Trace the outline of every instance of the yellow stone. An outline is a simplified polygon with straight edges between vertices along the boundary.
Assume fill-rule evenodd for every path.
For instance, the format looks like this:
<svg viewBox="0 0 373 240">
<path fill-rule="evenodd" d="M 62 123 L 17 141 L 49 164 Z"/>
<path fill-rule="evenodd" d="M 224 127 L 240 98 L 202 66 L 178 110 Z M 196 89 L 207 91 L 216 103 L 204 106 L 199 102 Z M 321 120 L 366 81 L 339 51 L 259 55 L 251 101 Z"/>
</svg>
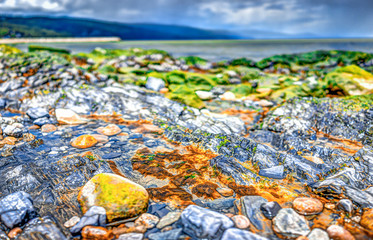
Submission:
<svg viewBox="0 0 373 240">
<path fill-rule="evenodd" d="M 107 217 L 109 222 L 120 219 L 132 218 L 146 212 L 149 200 L 149 196 L 145 188 L 125 178 L 115 174 L 107 173 L 96 174 L 89 182 L 88 181 L 80 191 L 78 196 L 78 200 L 84 214 L 91 206 L 100 206 L 106 209 Z"/>
<path fill-rule="evenodd" d="M 95 146 L 98 142 L 93 136 L 89 135 L 81 135 L 71 142 L 71 145 L 74 147 L 82 149 L 91 147 Z"/>
</svg>

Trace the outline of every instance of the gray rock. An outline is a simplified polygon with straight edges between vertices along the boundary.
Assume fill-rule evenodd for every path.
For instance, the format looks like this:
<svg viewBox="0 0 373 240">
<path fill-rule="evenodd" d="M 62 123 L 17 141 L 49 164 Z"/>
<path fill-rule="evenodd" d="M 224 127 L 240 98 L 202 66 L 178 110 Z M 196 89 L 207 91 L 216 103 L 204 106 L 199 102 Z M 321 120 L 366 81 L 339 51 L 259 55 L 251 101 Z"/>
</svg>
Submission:
<svg viewBox="0 0 373 240">
<path fill-rule="evenodd" d="M 17 127 L 17 126 L 12 125 L 8 125 L 8 127 L 7 125 L 3 131 L 3 133 L 9 136 L 15 137 L 17 138 L 22 136 L 23 131 L 22 129 Z"/>
<path fill-rule="evenodd" d="M 291 208 L 284 208 L 279 211 L 277 215 L 273 220 L 273 230 L 277 233 L 287 238 L 296 238 L 300 236 L 307 236 L 307 235 L 310 231 L 310 229 L 307 222 L 305 218 L 297 213 Z"/>
<path fill-rule="evenodd" d="M 314 228 L 309 234 L 308 236 L 307 236 L 309 240 L 329 240 L 329 237 L 327 232 L 319 228 Z"/>
<path fill-rule="evenodd" d="M 66 236 L 53 220 L 47 217 L 43 218 L 36 218 L 32 220 L 28 223 L 27 224 L 23 230 L 23 231 L 17 238 L 17 239 L 22 240 L 42 240 L 40 239 L 47 240 L 65 240 L 70 239 L 71 236 Z"/>
<path fill-rule="evenodd" d="M 118 240 L 142 240 L 144 236 L 142 233 L 125 233 L 127 234 L 123 234 L 118 237 Z"/>
<path fill-rule="evenodd" d="M 178 239 L 181 234 L 181 233 L 183 229 L 181 228 L 177 228 L 179 229 L 174 229 L 169 231 L 153 233 L 149 234 L 148 237 L 151 240 L 173 240 Z"/>
<path fill-rule="evenodd" d="M 282 208 L 277 202 L 269 202 L 261 204 L 260 208 L 264 216 L 269 219 L 272 220 Z"/>
<path fill-rule="evenodd" d="M 225 230 L 234 226 L 233 221 L 226 216 L 222 214 L 200 207 L 192 205 L 190 205 L 182 212 L 181 217 L 182 222 L 183 226 L 183 231 L 190 236 L 196 238 L 219 239 Z"/>
<path fill-rule="evenodd" d="M 234 207 L 234 201 L 237 199 L 233 198 L 224 198 L 222 199 L 216 199 L 212 201 L 208 202 L 205 203 L 205 206 L 213 210 L 217 210 L 216 211 L 220 210 L 229 209 Z"/>
<path fill-rule="evenodd" d="M 337 204 L 337 209 L 338 209 L 348 212 L 348 213 L 352 213 L 353 209 L 353 204 L 351 200 L 347 199 L 341 199 Z"/>
<path fill-rule="evenodd" d="M 267 203 L 268 201 L 262 197 L 260 196 L 245 196 L 240 198 L 241 204 L 241 208 L 243 213 L 250 221 L 254 227 L 260 231 L 270 231 L 271 227 L 271 226 L 267 224 L 265 216 L 262 213 L 260 208 L 263 203 Z"/>
<path fill-rule="evenodd" d="M 7 196 L 0 200 L 0 214 L 2 222 L 9 228 L 12 229 L 17 226 L 20 226 L 25 223 L 29 220 L 37 216 L 37 214 L 33 206 L 32 200 L 30 195 L 26 192 L 20 191 L 21 192 L 16 192 Z"/>
<path fill-rule="evenodd" d="M 170 225 L 179 220 L 181 213 L 179 212 L 169 212 L 168 214 L 161 218 L 157 225 L 157 228 L 161 229 L 165 227 Z"/>
<path fill-rule="evenodd" d="M 26 113 L 29 117 L 33 120 L 40 118 L 49 117 L 49 114 L 45 109 L 41 108 L 31 108 L 27 110 Z"/>
<path fill-rule="evenodd" d="M 279 179 L 283 179 L 285 176 L 284 170 L 284 166 L 283 165 L 279 165 L 279 166 L 272 167 L 270 168 L 262 169 L 259 171 L 259 175 L 270 178 Z"/>
<path fill-rule="evenodd" d="M 70 229 L 71 234 L 77 234 L 86 226 L 106 226 L 106 210 L 102 207 L 97 206 L 93 206 L 87 211 L 77 224 Z"/>
<path fill-rule="evenodd" d="M 158 91 L 157 92 L 161 89 L 165 87 L 165 83 L 164 80 L 163 80 L 159 78 L 152 77 L 148 77 L 147 82 L 145 86 L 145 87 L 154 91 Z"/>
<path fill-rule="evenodd" d="M 248 231 L 242 230 L 235 228 L 229 228 L 231 229 L 226 230 L 223 235 L 221 239 L 222 240 L 267 240 L 267 238 L 261 236 Z"/>
<path fill-rule="evenodd" d="M 0 109 L 4 109 L 6 106 L 6 100 L 2 98 L 0 98 Z"/>
</svg>

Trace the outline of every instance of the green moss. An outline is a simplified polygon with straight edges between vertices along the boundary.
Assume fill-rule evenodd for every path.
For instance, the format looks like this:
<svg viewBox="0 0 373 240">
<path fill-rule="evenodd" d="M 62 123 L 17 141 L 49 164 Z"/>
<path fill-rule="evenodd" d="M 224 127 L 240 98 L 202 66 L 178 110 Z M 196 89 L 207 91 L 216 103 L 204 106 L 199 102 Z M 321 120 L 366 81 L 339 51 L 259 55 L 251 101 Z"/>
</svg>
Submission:
<svg viewBox="0 0 373 240">
<path fill-rule="evenodd" d="M 198 97 L 192 89 L 185 85 L 172 85 L 174 86 L 170 86 L 171 91 L 172 92 L 166 96 L 173 100 L 178 101 L 192 107 L 198 108 L 202 108 L 206 106 L 205 105 L 203 101 Z"/>
<path fill-rule="evenodd" d="M 42 46 L 36 45 L 30 45 L 28 46 L 28 50 L 29 52 L 42 51 L 46 51 L 54 53 L 69 54 L 70 54 L 70 52 L 69 50 L 56 48 Z"/>
<path fill-rule="evenodd" d="M 242 97 L 247 96 L 252 93 L 253 93 L 253 87 L 252 89 L 251 85 L 245 84 L 241 84 L 234 86 L 231 90 L 231 92 L 235 94 L 235 96 L 239 98 Z"/>
<path fill-rule="evenodd" d="M 186 57 L 181 57 L 177 59 L 184 61 L 186 61 L 184 62 L 188 65 L 196 65 L 196 64 L 200 65 L 204 65 L 208 62 L 207 60 L 200 57 L 194 56 L 188 56 Z"/>
</svg>

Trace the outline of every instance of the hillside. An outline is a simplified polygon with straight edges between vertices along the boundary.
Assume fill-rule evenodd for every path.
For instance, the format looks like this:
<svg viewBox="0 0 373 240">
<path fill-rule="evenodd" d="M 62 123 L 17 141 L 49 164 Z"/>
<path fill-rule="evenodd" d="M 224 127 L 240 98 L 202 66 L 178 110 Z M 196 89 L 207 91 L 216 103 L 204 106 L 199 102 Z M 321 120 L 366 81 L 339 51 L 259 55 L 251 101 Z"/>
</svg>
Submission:
<svg viewBox="0 0 373 240">
<path fill-rule="evenodd" d="M 238 35 L 222 31 L 208 30 L 183 26 L 141 23 L 137 24 L 131 24 L 111 22 L 65 17 L 25 17 L 5 16 L 0 19 L 0 37 L 63 37 L 94 37 L 117 36 L 124 40 L 178 40 L 183 39 L 187 40 L 196 39 L 236 39 L 240 38 Z"/>
</svg>

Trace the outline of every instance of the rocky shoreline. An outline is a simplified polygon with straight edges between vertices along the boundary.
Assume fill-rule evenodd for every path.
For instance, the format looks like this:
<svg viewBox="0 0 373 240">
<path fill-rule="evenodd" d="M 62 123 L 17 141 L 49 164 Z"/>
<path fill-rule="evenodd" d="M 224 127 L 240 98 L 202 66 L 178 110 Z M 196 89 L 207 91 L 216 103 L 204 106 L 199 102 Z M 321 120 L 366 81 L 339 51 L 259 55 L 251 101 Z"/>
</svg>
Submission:
<svg viewBox="0 0 373 240">
<path fill-rule="evenodd" d="M 373 239 L 373 55 L 359 52 L 321 51 L 299 54 L 274 56 L 257 62 L 241 59 L 215 63 L 196 57 L 175 58 L 161 50 L 128 49 L 124 50 L 96 49 L 92 52 L 72 55 L 63 50 L 47 48 L 25 53 L 6 45 L 0 45 L 0 175 L 3 180 L 0 186 L 0 239 L 219 239 L 225 240 L 272 239 Z"/>
</svg>

